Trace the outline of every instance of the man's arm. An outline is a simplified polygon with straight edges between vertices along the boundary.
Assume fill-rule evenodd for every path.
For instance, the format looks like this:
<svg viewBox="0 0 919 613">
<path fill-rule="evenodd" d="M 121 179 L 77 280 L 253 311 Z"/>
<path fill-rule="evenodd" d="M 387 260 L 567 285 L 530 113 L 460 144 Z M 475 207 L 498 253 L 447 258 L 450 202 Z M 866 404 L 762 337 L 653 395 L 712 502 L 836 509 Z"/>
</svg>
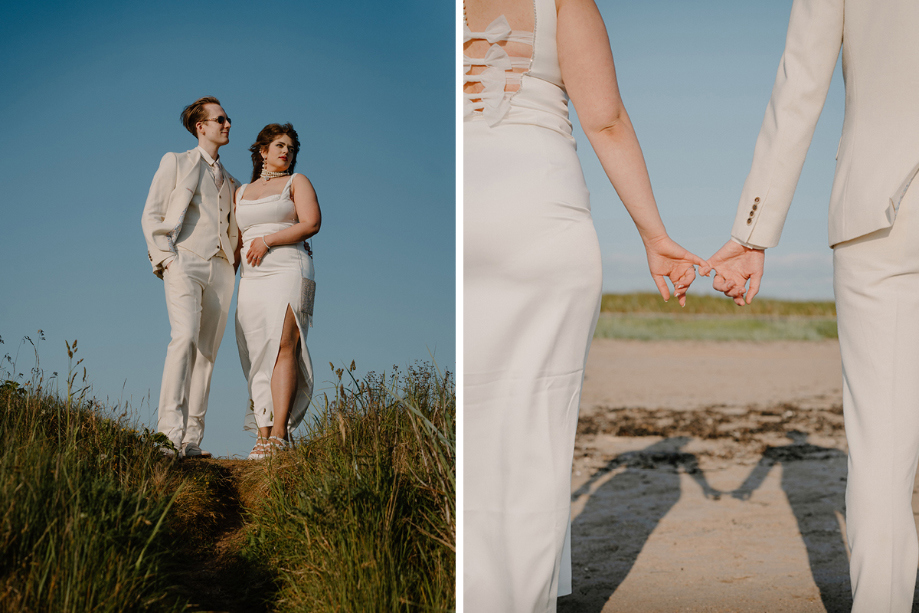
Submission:
<svg viewBox="0 0 919 613">
<path fill-rule="evenodd" d="M 165 226 L 164 221 L 170 196 L 175 189 L 177 178 L 177 161 L 174 153 L 167 153 L 163 157 L 152 181 L 142 216 L 142 227 L 154 273 L 161 277 L 164 269 L 176 255 L 168 239 L 168 234 L 171 229 Z"/>
<path fill-rule="evenodd" d="M 751 170 L 744 185 L 731 235 L 744 244 L 765 248 L 776 246 L 787 214 L 816 125 L 824 104 L 843 39 L 844 0 L 794 0 L 791 13 L 785 49 L 781 59 L 772 93 L 755 147 Z"/>
<path fill-rule="evenodd" d="M 729 241 L 708 261 L 716 271 L 712 287 L 732 298 L 740 306 L 750 303 L 759 290 L 764 264 L 764 249 L 777 245 L 815 128 L 824 104 L 843 39 L 844 0 L 794 0 L 792 8 L 785 48 L 755 148 L 751 170 L 745 182 Z"/>
</svg>

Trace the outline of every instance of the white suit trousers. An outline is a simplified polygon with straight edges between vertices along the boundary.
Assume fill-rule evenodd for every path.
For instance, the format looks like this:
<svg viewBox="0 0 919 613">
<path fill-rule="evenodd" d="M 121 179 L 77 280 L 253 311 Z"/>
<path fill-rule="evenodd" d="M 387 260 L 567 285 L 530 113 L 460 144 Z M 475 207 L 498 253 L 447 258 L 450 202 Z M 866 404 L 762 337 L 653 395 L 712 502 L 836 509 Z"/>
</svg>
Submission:
<svg viewBox="0 0 919 613">
<path fill-rule="evenodd" d="M 177 257 L 169 266 L 164 275 L 165 298 L 171 329 L 171 339 L 168 346 L 158 407 L 158 430 L 166 434 L 179 450 L 184 442 L 200 445 L 203 435 L 210 383 L 214 362 L 226 325 L 235 282 L 233 266 L 224 258 L 216 256 L 206 260 L 180 248 Z"/>
<path fill-rule="evenodd" d="M 846 433 L 849 449 L 846 501 L 847 536 L 851 550 L 850 571 L 855 613 L 911 612 L 919 552 L 911 500 L 919 452 L 919 209 L 919 185 L 914 185 L 901 202 L 894 226 L 837 245 L 834 249 L 834 281 L 843 372 L 843 401 Z"/>
</svg>

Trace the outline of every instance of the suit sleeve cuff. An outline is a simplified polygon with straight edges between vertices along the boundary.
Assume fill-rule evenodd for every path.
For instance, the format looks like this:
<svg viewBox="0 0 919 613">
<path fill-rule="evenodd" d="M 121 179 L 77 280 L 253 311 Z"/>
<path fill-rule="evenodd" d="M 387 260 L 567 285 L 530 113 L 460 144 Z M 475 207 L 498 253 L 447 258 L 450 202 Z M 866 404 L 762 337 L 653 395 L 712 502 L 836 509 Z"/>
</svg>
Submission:
<svg viewBox="0 0 919 613">
<path fill-rule="evenodd" d="M 731 239 L 736 243 L 748 248 L 760 250 L 764 250 L 767 248 L 749 243 L 736 238 L 732 236 Z"/>
</svg>

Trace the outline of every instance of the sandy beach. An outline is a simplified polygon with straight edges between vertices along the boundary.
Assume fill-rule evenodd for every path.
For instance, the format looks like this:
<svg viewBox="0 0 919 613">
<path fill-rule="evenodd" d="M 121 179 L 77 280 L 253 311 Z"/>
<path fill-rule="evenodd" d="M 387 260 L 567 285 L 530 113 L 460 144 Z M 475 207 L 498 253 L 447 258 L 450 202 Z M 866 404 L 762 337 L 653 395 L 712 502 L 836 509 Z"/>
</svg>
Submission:
<svg viewBox="0 0 919 613">
<path fill-rule="evenodd" d="M 572 543 L 574 593 L 559 600 L 559 612 L 645 612 L 848 611 L 851 605 L 845 530 L 846 447 L 841 406 L 841 367 L 837 341 L 756 343 L 684 341 L 654 342 L 596 339 L 592 346 L 585 379 L 572 480 Z"/>
</svg>

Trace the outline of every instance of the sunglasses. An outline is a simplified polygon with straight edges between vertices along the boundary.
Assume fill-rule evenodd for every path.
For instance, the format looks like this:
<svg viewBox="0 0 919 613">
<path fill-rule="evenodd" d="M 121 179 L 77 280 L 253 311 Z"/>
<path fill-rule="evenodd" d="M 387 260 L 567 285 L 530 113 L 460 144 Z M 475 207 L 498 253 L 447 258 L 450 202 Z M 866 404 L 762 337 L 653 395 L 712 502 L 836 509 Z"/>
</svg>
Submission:
<svg viewBox="0 0 919 613">
<path fill-rule="evenodd" d="M 203 122 L 214 121 L 218 122 L 220 125 L 224 125 L 225 123 L 230 124 L 232 123 L 229 117 L 228 117 L 222 115 L 215 118 L 213 118 L 202 120 Z"/>
</svg>

